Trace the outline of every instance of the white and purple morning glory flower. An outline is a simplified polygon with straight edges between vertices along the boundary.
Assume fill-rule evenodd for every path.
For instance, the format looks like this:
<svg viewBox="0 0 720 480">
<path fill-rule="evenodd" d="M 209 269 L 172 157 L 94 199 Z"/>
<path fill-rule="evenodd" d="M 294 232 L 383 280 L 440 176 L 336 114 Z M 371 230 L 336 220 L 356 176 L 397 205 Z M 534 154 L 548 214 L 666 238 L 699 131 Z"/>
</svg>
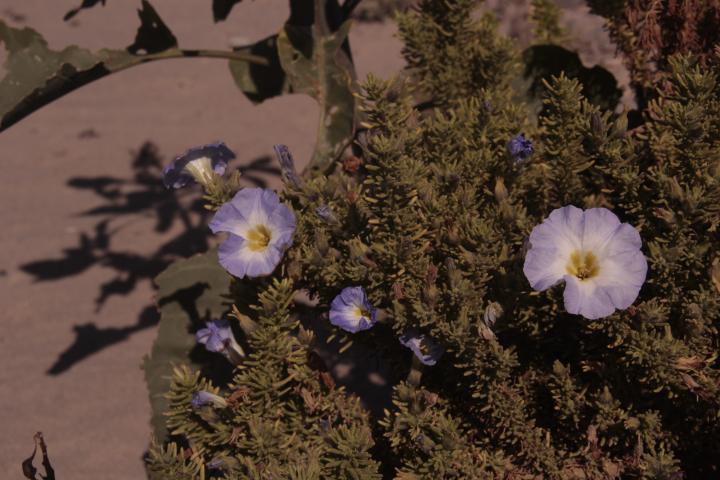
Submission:
<svg viewBox="0 0 720 480">
<path fill-rule="evenodd" d="M 377 322 L 377 311 L 369 302 L 365 290 L 361 287 L 345 287 L 340 294 L 336 296 L 332 302 L 329 317 L 331 324 L 349 332 L 354 333 L 371 328 Z"/>
<path fill-rule="evenodd" d="M 204 345 L 208 351 L 223 354 L 233 363 L 239 363 L 240 359 L 244 356 L 244 352 L 241 346 L 237 343 L 228 321 L 223 319 L 217 319 L 206 323 L 206 328 L 201 329 L 196 332 L 196 338 L 197 342 Z"/>
<path fill-rule="evenodd" d="M 543 223 L 535 227 L 530 236 L 530 248 L 526 256 L 523 270 L 533 289 L 543 291 L 565 280 L 564 303 L 568 313 L 577 314 L 589 319 L 597 319 L 611 315 L 616 309 L 625 310 L 635 301 L 646 278 L 647 262 L 641 250 L 642 241 L 637 230 L 627 223 L 622 223 L 610 210 L 603 208 L 593 208 L 585 210 L 569 205 L 553 211 Z"/>
<path fill-rule="evenodd" d="M 194 392 L 191 400 L 191 405 L 194 409 L 198 409 L 204 406 L 209 405 L 220 408 L 224 408 L 227 407 L 227 401 L 219 395 L 206 391 L 198 391 Z"/>
<path fill-rule="evenodd" d="M 524 134 L 521 133 L 514 137 L 508 142 L 507 147 L 508 153 L 513 160 L 518 163 L 521 163 L 528 159 L 534 152 L 534 148 L 531 140 L 525 138 Z"/>
<path fill-rule="evenodd" d="M 435 342 L 429 337 L 420 333 L 414 329 L 410 329 L 403 334 L 399 339 L 402 345 L 412 350 L 418 360 L 423 364 L 429 366 L 435 365 L 444 352 L 444 348 Z"/>
<path fill-rule="evenodd" d="M 239 191 L 232 200 L 221 207 L 209 224 L 210 229 L 215 233 L 228 231 L 229 235 L 219 248 L 219 262 L 228 272 L 237 277 L 257 277 L 271 274 L 280 262 L 285 251 L 292 243 L 296 224 L 295 215 L 286 205 L 282 204 L 274 191 L 260 188 L 247 188 Z"/>
<path fill-rule="evenodd" d="M 163 173 L 163 180 L 166 188 L 181 188 L 194 181 L 204 185 L 212 179 L 213 174 L 224 175 L 228 161 L 235 158 L 235 154 L 222 142 L 218 142 L 189 149 L 164 168 Z"/>
</svg>

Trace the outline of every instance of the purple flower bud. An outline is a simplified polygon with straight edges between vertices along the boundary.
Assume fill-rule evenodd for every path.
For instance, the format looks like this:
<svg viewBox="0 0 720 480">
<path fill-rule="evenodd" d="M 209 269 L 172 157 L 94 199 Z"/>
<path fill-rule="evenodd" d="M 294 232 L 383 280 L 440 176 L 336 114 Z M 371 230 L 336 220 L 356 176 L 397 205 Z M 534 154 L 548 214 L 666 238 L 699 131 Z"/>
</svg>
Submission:
<svg viewBox="0 0 720 480">
<path fill-rule="evenodd" d="M 435 365 L 444 352 L 444 348 L 435 342 L 429 337 L 420 333 L 414 329 L 409 329 L 399 339 L 404 346 L 412 350 L 420 362 L 429 366 Z"/>
<path fill-rule="evenodd" d="M 296 172 L 294 164 L 294 160 L 287 146 L 279 144 L 274 146 L 274 149 L 280 165 L 283 178 L 286 182 L 297 188 L 299 188 L 301 184 L 301 180 Z"/>
<path fill-rule="evenodd" d="M 521 133 L 510 140 L 507 146 L 507 150 L 510 157 L 518 164 L 522 163 L 528 159 L 534 152 L 534 148 L 532 142 Z"/>
<path fill-rule="evenodd" d="M 218 142 L 189 149 L 164 168 L 163 173 L 163 180 L 166 188 L 181 188 L 194 181 L 205 185 L 212 178 L 212 174 L 224 175 L 228 161 L 235 158 L 235 154 L 222 142 Z"/>
<path fill-rule="evenodd" d="M 331 223 L 336 221 L 336 217 L 329 206 L 325 204 L 323 204 L 316 209 L 316 213 L 324 222 Z"/>
<path fill-rule="evenodd" d="M 206 463 L 206 467 L 209 469 L 214 470 L 222 470 L 225 465 L 225 461 L 221 458 L 214 458 L 214 459 Z"/>
<path fill-rule="evenodd" d="M 220 408 L 224 408 L 227 407 L 227 401 L 223 398 L 216 394 L 206 391 L 198 391 L 193 393 L 191 405 L 194 409 L 198 409 L 204 406 L 209 405 Z"/>
</svg>

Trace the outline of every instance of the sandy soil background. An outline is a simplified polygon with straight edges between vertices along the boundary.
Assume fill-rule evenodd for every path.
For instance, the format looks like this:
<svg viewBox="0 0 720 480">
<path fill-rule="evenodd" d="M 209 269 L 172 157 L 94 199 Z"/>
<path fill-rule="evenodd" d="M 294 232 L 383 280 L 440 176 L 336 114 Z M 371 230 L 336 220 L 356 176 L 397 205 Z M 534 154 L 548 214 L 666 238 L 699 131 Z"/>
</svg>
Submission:
<svg viewBox="0 0 720 480">
<path fill-rule="evenodd" d="M 223 60 L 193 59 L 156 62 L 110 76 L 64 97 L 0 134 L 0 157 L 3 186 L 0 190 L 0 319 L 0 478 L 23 479 L 19 463 L 32 452 L 34 431 L 43 431 L 58 479 L 130 479 L 145 477 L 141 458 L 149 440 L 149 408 L 140 363 L 155 337 L 157 318 L 152 308 L 152 276 L 178 249 L 168 248 L 168 242 L 188 231 L 181 215 L 173 214 L 174 201 L 156 184 L 157 162 L 164 163 L 191 146 L 222 139 L 239 155 L 233 166 L 248 168 L 249 178 L 256 172 L 251 167 L 269 167 L 262 159 L 271 155 L 273 143 L 287 143 L 302 165 L 312 152 L 317 112 L 313 99 L 303 96 L 285 96 L 255 107 L 238 92 Z M 83 11 L 72 20 L 64 23 L 61 17 L 80 0 L 3 0 L 0 4 L 0 18 L 14 26 L 30 26 L 43 34 L 53 49 L 74 43 L 94 50 L 103 47 L 123 48 L 131 42 L 137 25 L 136 12 L 140 0 L 109 1 L 106 6 Z M 224 23 L 213 25 L 209 1 L 153 0 L 153 4 L 185 48 L 226 48 L 230 42 L 251 41 L 275 33 L 287 16 L 287 1 L 242 2 Z M 351 43 L 360 77 L 370 72 L 386 78 L 403 66 L 393 23 L 358 23 L 351 32 Z M 573 3 L 564 20 L 582 43 L 589 64 L 600 61 L 620 72 L 619 64 L 600 31 L 601 23 Z M 514 35 L 524 30 L 522 2 L 491 2 L 491 6 L 508 15 L 503 28 Z M 278 184 L 277 177 L 265 175 L 271 187 Z M 167 223 L 158 222 L 158 212 Z"/>
</svg>

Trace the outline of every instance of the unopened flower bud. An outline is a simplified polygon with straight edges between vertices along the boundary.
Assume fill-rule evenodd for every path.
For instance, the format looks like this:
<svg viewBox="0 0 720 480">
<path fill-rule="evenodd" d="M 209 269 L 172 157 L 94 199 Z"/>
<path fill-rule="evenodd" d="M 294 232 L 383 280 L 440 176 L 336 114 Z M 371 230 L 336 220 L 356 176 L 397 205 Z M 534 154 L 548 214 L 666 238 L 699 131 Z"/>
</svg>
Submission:
<svg viewBox="0 0 720 480">
<path fill-rule="evenodd" d="M 656 208 L 655 211 L 656 215 L 664 221 L 667 225 L 671 226 L 676 223 L 676 217 L 674 212 L 668 210 L 663 208 Z"/>
<path fill-rule="evenodd" d="M 483 321 L 490 329 L 494 325 L 498 318 L 499 318 L 504 314 L 502 306 L 497 302 L 491 302 L 485 309 L 483 316 Z"/>
<path fill-rule="evenodd" d="M 512 161 L 516 164 L 521 164 L 530 158 L 534 152 L 534 148 L 532 142 L 521 133 L 510 140 L 507 145 L 507 151 Z"/>
<path fill-rule="evenodd" d="M 499 204 L 508 198 L 508 191 L 504 183 L 504 179 L 501 177 L 497 177 L 494 191 L 495 197 Z"/>
<path fill-rule="evenodd" d="M 218 408 L 223 408 L 227 407 L 227 401 L 219 395 L 206 391 L 198 391 L 193 393 L 192 397 L 191 404 L 194 409 L 198 409 L 205 406 L 212 406 Z"/>
<path fill-rule="evenodd" d="M 328 205 L 324 204 L 317 208 L 315 212 L 316 212 L 317 216 L 327 223 L 333 223 L 337 221 L 337 220 L 331 208 Z"/>
<path fill-rule="evenodd" d="M 590 123 L 591 127 L 594 134 L 600 136 L 603 132 L 602 118 L 598 112 L 594 112 L 591 114 Z"/>
<path fill-rule="evenodd" d="M 274 149 L 280 165 L 283 180 L 288 184 L 296 188 L 300 188 L 301 181 L 295 169 L 294 160 L 287 146 L 278 144 L 273 147 Z"/>
<path fill-rule="evenodd" d="M 719 294 L 720 292 L 720 256 L 713 261 L 713 265 L 711 271 L 711 280 Z"/>
</svg>

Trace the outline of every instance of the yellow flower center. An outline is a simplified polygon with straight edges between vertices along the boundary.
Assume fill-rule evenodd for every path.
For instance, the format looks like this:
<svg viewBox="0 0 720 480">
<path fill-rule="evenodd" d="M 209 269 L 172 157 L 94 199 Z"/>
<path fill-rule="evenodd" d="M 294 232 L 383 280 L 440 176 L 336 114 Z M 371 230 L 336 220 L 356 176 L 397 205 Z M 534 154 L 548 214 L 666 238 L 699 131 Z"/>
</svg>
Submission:
<svg viewBox="0 0 720 480">
<path fill-rule="evenodd" d="M 370 316 L 370 312 L 364 309 L 359 306 L 355 306 L 355 310 L 354 312 L 356 316 L 361 317 L 365 317 L 369 319 L 371 318 Z"/>
<path fill-rule="evenodd" d="M 255 225 L 255 228 L 248 231 L 246 235 L 249 249 L 254 252 L 260 252 L 266 249 L 272 237 L 270 230 L 264 225 Z"/>
<path fill-rule="evenodd" d="M 570 274 L 576 276 L 578 279 L 583 280 L 589 279 L 598 275 L 600 269 L 597 258 L 593 252 L 585 252 L 576 250 L 571 254 L 569 263 L 566 266 L 566 271 Z"/>
</svg>

